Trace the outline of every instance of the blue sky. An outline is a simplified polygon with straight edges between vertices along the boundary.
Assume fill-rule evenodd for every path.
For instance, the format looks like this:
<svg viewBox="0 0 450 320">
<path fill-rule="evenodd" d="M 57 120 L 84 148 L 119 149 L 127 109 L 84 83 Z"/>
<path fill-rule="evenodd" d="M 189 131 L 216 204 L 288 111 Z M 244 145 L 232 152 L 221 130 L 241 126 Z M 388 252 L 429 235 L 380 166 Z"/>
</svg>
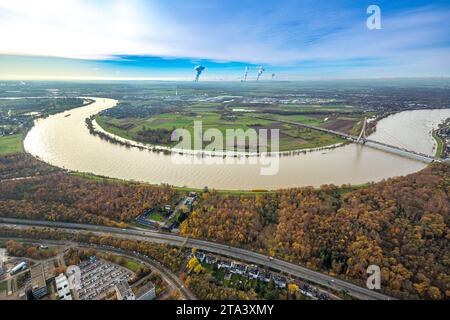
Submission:
<svg viewBox="0 0 450 320">
<path fill-rule="evenodd" d="M 450 3 L 446 1 L 400 1 L 330 0 L 326 1 L 274 0 L 185 0 L 121 1 L 43 0 L 37 1 L 15 0 L 0 0 L 0 78 L 7 79 L 182 79 L 191 80 L 194 76 L 193 68 L 199 63 L 206 67 L 202 80 L 239 80 L 246 65 L 250 68 L 249 79 L 254 79 L 260 65 L 267 70 L 261 79 L 269 79 L 273 72 L 279 80 L 345 78 L 450 76 Z M 372 4 L 380 6 L 382 30 L 369 30 L 366 25 L 367 7 Z"/>
</svg>

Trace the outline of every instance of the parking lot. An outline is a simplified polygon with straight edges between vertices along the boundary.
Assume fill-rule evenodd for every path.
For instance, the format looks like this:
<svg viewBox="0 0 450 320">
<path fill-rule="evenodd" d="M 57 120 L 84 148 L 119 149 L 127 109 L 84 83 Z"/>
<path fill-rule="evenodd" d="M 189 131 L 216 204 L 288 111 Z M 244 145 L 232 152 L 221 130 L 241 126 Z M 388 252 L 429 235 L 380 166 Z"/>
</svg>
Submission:
<svg viewBox="0 0 450 320">
<path fill-rule="evenodd" d="M 115 284 L 123 280 L 127 282 L 132 275 L 130 271 L 117 265 L 95 258 L 91 258 L 90 260 L 83 262 L 78 265 L 81 271 L 81 289 L 77 291 L 78 299 L 83 300 L 98 300 L 104 298 L 108 292 L 114 290 Z"/>
</svg>

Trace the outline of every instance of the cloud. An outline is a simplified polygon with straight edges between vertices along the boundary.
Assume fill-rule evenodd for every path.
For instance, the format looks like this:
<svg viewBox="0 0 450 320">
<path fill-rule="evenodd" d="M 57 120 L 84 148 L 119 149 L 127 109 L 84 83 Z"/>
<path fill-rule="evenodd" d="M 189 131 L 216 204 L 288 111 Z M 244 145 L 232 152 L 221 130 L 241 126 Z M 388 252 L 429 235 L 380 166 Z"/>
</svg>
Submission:
<svg viewBox="0 0 450 320">
<path fill-rule="evenodd" d="M 89 59 L 102 59 L 125 51 L 138 52 L 142 46 L 139 41 L 142 27 L 137 20 L 137 8 L 127 4 L 123 1 L 108 1 L 107 7 L 100 7 L 92 2 L 67 0 L 59 1 L 53 0 L 31 1 L 18 0 L 12 1 L 0 0 L 0 52 L 4 54 L 19 54 L 49 56 Z"/>
<path fill-rule="evenodd" d="M 383 30 L 369 30 L 364 26 L 367 17 L 364 5 L 338 1 L 319 3 L 315 1 L 214 1 L 122 1 L 116 0 L 100 2 L 67 0 L 46 0 L 36 1 L 14 0 L 0 0 L 0 54 L 49 56 L 82 59 L 113 60 L 125 56 L 154 56 L 172 58 L 207 59 L 218 62 L 234 61 L 290 67 L 300 67 L 313 61 L 318 68 L 321 64 L 359 61 L 356 65 L 372 70 L 386 66 L 403 71 L 415 66 L 421 70 L 450 72 L 448 64 L 450 28 L 443 26 L 448 26 L 449 9 L 423 5 L 412 8 L 406 7 L 395 10 L 381 4 Z"/>
</svg>

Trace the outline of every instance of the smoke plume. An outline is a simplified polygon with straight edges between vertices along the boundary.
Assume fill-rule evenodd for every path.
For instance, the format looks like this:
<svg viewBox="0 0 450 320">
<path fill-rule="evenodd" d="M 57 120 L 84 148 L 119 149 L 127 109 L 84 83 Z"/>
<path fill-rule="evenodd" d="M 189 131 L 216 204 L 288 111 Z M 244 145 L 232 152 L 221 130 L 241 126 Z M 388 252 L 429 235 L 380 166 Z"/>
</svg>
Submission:
<svg viewBox="0 0 450 320">
<path fill-rule="evenodd" d="M 245 70 L 243 81 L 245 81 L 243 82 L 247 81 L 248 71 L 248 67 L 246 67 Z"/>
<path fill-rule="evenodd" d="M 198 82 L 199 78 L 199 77 L 205 69 L 205 67 L 201 65 L 199 65 L 194 68 L 194 69 L 196 72 L 195 80 L 193 81 Z"/>
<path fill-rule="evenodd" d="M 263 73 L 265 70 L 263 67 L 260 67 L 257 75 L 256 81 L 258 81 L 260 77 Z"/>
</svg>

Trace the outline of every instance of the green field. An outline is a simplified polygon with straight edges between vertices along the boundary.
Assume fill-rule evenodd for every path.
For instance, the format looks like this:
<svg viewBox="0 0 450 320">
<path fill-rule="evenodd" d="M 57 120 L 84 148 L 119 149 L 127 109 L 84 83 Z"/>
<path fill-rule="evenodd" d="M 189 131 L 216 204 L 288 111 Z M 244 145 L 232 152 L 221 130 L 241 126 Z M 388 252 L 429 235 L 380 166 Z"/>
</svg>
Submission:
<svg viewBox="0 0 450 320">
<path fill-rule="evenodd" d="M 436 152 L 435 150 L 435 155 L 436 157 L 440 157 L 442 156 L 443 148 L 444 145 L 442 139 L 437 135 L 435 130 L 433 130 L 432 135 L 435 140 L 437 143 Z"/>
<path fill-rule="evenodd" d="M 164 218 L 160 213 L 156 212 L 152 212 L 148 217 L 148 219 L 160 222 L 163 222 L 164 220 Z"/>
<path fill-rule="evenodd" d="M 126 268 L 135 273 L 137 273 L 141 268 L 142 270 L 145 266 L 144 265 L 132 259 L 126 257 L 115 255 L 110 255 L 110 257 L 109 257 L 105 254 L 103 257 L 107 260 L 114 263 L 118 264 Z"/>
<path fill-rule="evenodd" d="M 0 292 L 3 292 L 7 290 L 7 281 L 2 281 L 4 282 L 0 282 Z"/>
<path fill-rule="evenodd" d="M 140 134 L 143 130 L 155 130 L 159 129 L 166 130 L 166 134 L 170 137 L 170 133 L 175 129 L 185 129 L 189 131 L 191 135 L 191 149 L 195 149 L 193 141 L 194 139 L 194 121 L 201 121 L 203 133 L 209 129 L 219 129 L 223 136 L 222 144 L 225 149 L 226 145 L 226 133 L 227 129 L 241 129 L 245 131 L 249 129 L 280 129 L 279 151 L 297 150 L 327 146 L 338 143 L 343 142 L 339 137 L 313 130 L 303 128 L 299 126 L 284 123 L 277 121 L 277 119 L 294 121 L 315 126 L 329 125 L 340 118 L 324 121 L 328 117 L 313 117 L 305 115 L 274 115 L 262 113 L 258 113 L 250 115 L 243 113 L 238 113 L 225 119 L 218 113 L 208 109 L 201 112 L 196 111 L 194 114 L 186 112 L 178 113 L 165 113 L 156 115 L 146 118 L 116 118 L 101 116 L 96 117 L 97 123 L 105 130 L 121 137 L 132 140 L 147 143 Z M 176 142 L 170 143 L 148 143 L 151 144 L 170 146 L 175 146 Z M 271 118 L 272 120 L 257 118 L 254 116 L 260 116 L 266 118 Z M 357 119 L 351 119 L 347 121 L 354 121 L 356 127 Z M 204 142 L 202 148 L 208 145 L 210 142 Z M 268 144 L 269 151 L 271 142 L 269 137 Z"/>
<path fill-rule="evenodd" d="M 135 273 L 137 273 L 140 269 L 144 267 L 143 265 L 136 261 L 131 259 L 125 258 L 126 263 L 125 261 L 124 267 L 130 270 Z"/>
<path fill-rule="evenodd" d="M 19 153 L 23 152 L 22 140 L 28 131 L 33 125 L 35 119 L 45 117 L 79 106 L 88 104 L 93 101 L 76 98 L 59 98 L 55 99 L 51 98 L 23 98 L 19 99 L 10 99 L 0 100 L 0 131 L 6 135 L 0 136 L 0 155 L 5 155 Z"/>
<path fill-rule="evenodd" d="M 10 154 L 19 153 L 23 152 L 22 140 L 23 136 L 22 134 L 15 134 L 13 135 L 9 135 L 0 137 L 0 155 L 5 155 Z"/>
</svg>

